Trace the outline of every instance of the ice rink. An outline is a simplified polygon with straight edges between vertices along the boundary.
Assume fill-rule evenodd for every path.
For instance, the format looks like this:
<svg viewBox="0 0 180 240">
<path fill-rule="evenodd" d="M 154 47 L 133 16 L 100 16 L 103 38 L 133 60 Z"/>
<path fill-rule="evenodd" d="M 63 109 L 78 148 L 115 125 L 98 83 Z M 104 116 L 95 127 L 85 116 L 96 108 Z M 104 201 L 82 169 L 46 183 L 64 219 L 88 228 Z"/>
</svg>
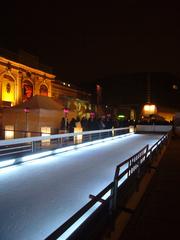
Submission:
<svg viewBox="0 0 180 240">
<path fill-rule="evenodd" d="M 162 135 L 144 134 L 132 134 L 132 135 L 114 140 L 89 146 L 28 162 L 23 164 L 5 168 L 0 170 L 0 239 L 5 240 L 42 240 L 63 223 L 90 200 L 88 197 L 90 193 L 95 195 L 111 182 L 113 178 L 116 165 L 125 160 L 134 154 L 147 144 L 151 146 L 160 139 Z"/>
</svg>

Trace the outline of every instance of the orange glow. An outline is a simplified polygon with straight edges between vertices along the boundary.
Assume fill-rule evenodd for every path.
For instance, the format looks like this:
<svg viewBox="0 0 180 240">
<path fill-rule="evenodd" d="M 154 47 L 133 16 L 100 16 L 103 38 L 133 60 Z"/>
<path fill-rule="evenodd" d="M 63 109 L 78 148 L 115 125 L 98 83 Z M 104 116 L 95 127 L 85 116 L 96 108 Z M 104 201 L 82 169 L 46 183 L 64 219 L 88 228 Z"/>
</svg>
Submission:
<svg viewBox="0 0 180 240">
<path fill-rule="evenodd" d="M 82 143 L 82 134 L 81 135 L 80 132 L 81 134 L 83 130 L 80 126 L 78 126 L 74 128 L 74 133 L 78 133 L 80 134 L 76 134 L 78 135 L 74 136 L 74 142 L 75 144 L 80 143 Z"/>
<path fill-rule="evenodd" d="M 149 115 L 156 114 L 157 110 L 157 107 L 153 104 L 146 104 L 145 106 L 144 104 L 143 111 L 143 115 Z"/>
<path fill-rule="evenodd" d="M 5 128 L 5 140 L 14 139 L 14 126 L 12 125 L 6 125 Z"/>
<path fill-rule="evenodd" d="M 41 136 L 49 136 L 51 133 L 51 128 L 49 127 L 41 127 Z M 47 140 L 43 140 L 41 141 L 43 146 L 49 146 L 50 144 L 50 139 L 45 139 Z"/>
</svg>

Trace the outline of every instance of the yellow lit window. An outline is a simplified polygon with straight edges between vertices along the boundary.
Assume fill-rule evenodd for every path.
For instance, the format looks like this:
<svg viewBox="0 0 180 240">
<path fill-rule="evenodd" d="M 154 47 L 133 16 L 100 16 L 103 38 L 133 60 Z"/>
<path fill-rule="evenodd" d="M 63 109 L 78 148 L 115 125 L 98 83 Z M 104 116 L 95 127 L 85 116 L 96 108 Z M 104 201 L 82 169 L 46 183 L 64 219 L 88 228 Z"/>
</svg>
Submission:
<svg viewBox="0 0 180 240">
<path fill-rule="evenodd" d="M 51 128 L 49 127 L 41 127 L 41 136 L 49 136 L 51 133 Z M 44 146 L 48 146 L 50 143 L 50 139 L 45 139 L 47 140 L 42 140 L 42 145 Z"/>
<path fill-rule="evenodd" d="M 2 84 L 2 101 L 4 101 L 14 103 L 15 99 L 15 87 L 14 82 L 8 80 L 4 78 Z"/>
<path fill-rule="evenodd" d="M 5 128 L 5 140 L 12 139 L 14 139 L 14 126 L 12 125 L 6 125 Z"/>
</svg>

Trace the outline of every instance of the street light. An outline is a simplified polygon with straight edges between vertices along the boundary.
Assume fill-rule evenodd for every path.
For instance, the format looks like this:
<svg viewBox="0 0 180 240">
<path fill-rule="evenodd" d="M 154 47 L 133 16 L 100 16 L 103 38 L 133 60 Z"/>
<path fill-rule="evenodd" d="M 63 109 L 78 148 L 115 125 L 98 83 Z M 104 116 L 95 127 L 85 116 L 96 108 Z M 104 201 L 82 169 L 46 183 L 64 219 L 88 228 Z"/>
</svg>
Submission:
<svg viewBox="0 0 180 240">
<path fill-rule="evenodd" d="M 68 108 L 64 108 L 63 112 L 64 110 L 65 122 L 65 133 L 67 131 L 68 125 L 68 120 L 67 116 L 68 118 L 69 109 Z"/>
<path fill-rule="evenodd" d="M 148 103 L 144 105 L 143 110 L 143 115 L 145 116 L 149 116 L 157 113 L 157 109 L 156 105 Z"/>
<path fill-rule="evenodd" d="M 25 133 L 25 137 L 27 137 L 28 133 L 27 135 L 28 127 L 28 113 L 30 112 L 30 108 L 26 107 L 25 109 L 24 107 L 25 117 L 25 127 L 26 125 L 25 130 L 26 128 Z"/>
</svg>

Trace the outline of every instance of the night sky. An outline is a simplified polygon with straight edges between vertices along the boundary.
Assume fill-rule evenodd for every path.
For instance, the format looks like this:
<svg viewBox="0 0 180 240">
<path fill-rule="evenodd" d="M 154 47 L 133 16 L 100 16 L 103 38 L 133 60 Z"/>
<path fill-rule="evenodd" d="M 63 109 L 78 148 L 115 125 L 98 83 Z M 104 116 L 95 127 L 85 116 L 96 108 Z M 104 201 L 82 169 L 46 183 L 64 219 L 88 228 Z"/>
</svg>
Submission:
<svg viewBox="0 0 180 240">
<path fill-rule="evenodd" d="M 180 76 L 179 72 L 179 54 L 180 56 L 178 18 L 179 12 L 175 6 L 169 5 L 149 4 L 145 1 L 138 1 L 132 0 L 120 5 L 115 5 L 109 2 L 106 4 L 85 6 L 62 1 L 45 1 L 41 4 L 37 2 L 31 6 L 18 1 L 16 3 L 9 5 L 8 10 L 3 12 L 3 16 L 4 24 L 1 31 L 1 47 L 14 51 L 22 49 L 32 54 L 39 56 L 41 62 L 52 67 L 58 79 L 63 79 L 76 84 L 87 87 L 98 80 L 104 87 L 104 97 L 107 102 L 134 103 L 146 100 L 145 85 L 148 73 L 151 73 L 153 84 L 153 94 L 154 101 L 159 102 L 166 105 L 167 94 L 171 91 L 171 87 L 174 82 L 178 84 Z M 180 98 L 179 89 L 175 94 L 172 92 L 174 102 L 169 105 L 176 105 Z M 168 81 L 164 84 L 164 80 Z M 110 91 L 105 90 L 110 88 Z"/>
</svg>

